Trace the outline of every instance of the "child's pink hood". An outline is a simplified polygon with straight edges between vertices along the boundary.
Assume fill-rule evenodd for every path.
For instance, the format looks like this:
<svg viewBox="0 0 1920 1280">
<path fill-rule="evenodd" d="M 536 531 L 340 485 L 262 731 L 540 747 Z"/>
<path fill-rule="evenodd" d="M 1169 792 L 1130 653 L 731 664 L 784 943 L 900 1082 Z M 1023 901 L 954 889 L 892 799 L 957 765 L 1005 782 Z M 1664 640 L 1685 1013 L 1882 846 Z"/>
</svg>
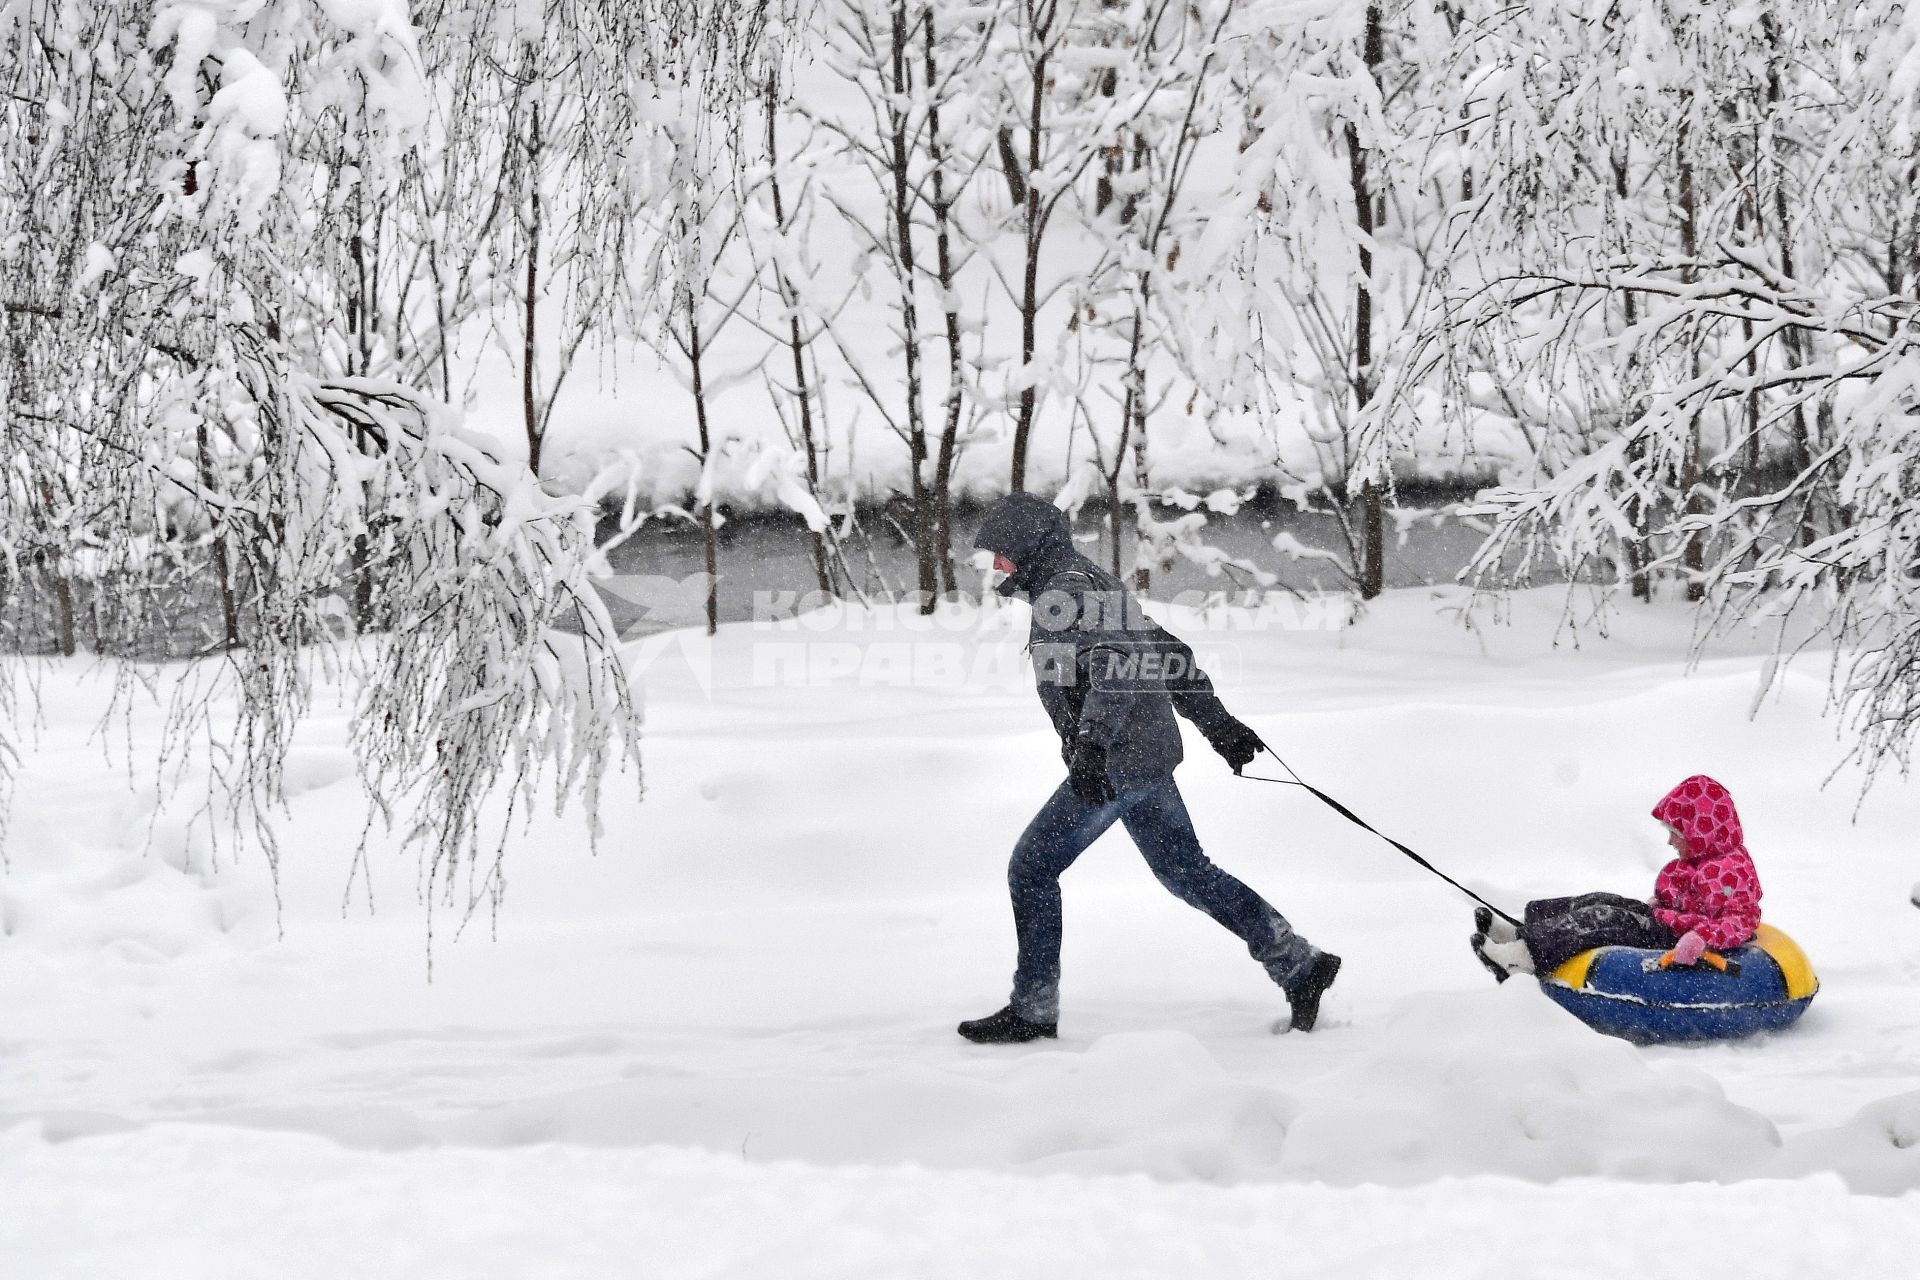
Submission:
<svg viewBox="0 0 1920 1280">
<path fill-rule="evenodd" d="M 1696 930 L 1711 949 L 1726 950 L 1739 946 L 1752 937 L 1760 922 L 1761 889 L 1757 873 L 1744 846 L 1743 831 L 1729 791 L 1714 779 L 1697 774 L 1683 781 L 1652 809 L 1655 819 L 1681 832 L 1688 846 L 1686 854 L 1667 864 L 1658 877 L 1653 905 L 1655 918 L 1679 935 Z"/>
<path fill-rule="evenodd" d="M 1745 851 L 1743 831 L 1731 794 L 1721 783 L 1704 775 L 1693 775 L 1673 788 L 1652 810 L 1652 816 L 1681 833 L 1688 845 L 1687 858 L 1699 858 Z"/>
</svg>

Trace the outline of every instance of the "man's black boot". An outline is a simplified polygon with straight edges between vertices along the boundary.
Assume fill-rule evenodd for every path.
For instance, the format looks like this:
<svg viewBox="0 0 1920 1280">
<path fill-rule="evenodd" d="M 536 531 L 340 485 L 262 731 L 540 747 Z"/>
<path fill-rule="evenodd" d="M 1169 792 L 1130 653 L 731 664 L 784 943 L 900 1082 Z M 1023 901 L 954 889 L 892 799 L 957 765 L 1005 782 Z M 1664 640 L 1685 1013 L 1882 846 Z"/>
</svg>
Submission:
<svg viewBox="0 0 1920 1280">
<path fill-rule="evenodd" d="M 1023 1043 L 1042 1038 L 1057 1038 L 1057 1022 L 1042 1023 L 1029 1021 L 1021 1017 L 1009 1006 L 985 1018 L 963 1022 L 957 1028 L 959 1035 L 973 1042 L 984 1044 L 1000 1044 Z"/>
<path fill-rule="evenodd" d="M 1314 960 L 1307 972 L 1296 986 L 1287 992 L 1291 1009 L 1290 1026 L 1293 1031 L 1312 1032 L 1317 1020 L 1321 998 L 1334 982 L 1342 963 L 1341 958 L 1330 953 L 1320 953 Z"/>
</svg>

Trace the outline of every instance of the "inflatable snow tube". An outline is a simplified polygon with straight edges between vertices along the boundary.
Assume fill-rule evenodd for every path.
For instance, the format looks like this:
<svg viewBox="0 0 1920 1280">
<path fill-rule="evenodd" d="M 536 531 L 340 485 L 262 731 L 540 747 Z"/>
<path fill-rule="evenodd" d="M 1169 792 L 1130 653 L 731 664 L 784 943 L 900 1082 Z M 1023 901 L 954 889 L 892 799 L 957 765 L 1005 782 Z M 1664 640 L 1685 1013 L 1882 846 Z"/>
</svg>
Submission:
<svg viewBox="0 0 1920 1280">
<path fill-rule="evenodd" d="M 1642 1043 L 1731 1039 L 1784 1028 L 1800 1018 L 1818 990 L 1818 981 L 1806 956 L 1790 937 L 1763 923 L 1750 943 L 1726 954 L 1726 960 L 1738 963 L 1725 973 L 1706 966 L 1659 968 L 1660 951 L 1625 947 L 1602 947 L 1578 954 L 1539 981 L 1548 996 L 1599 1032 Z"/>
</svg>

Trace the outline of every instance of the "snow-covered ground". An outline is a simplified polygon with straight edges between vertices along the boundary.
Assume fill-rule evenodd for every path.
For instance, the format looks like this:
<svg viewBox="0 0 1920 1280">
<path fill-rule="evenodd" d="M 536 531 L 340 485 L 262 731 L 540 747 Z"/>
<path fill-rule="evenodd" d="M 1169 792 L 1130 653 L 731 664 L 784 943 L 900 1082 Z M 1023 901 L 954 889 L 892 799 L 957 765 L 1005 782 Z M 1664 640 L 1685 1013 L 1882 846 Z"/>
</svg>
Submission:
<svg viewBox="0 0 1920 1280">
<path fill-rule="evenodd" d="M 1689 675 L 1686 615 L 1667 606 L 1613 614 L 1608 633 L 1553 644 L 1562 593 L 1525 593 L 1464 627 L 1457 590 L 1393 592 L 1350 629 L 1177 625 L 1209 657 L 1227 701 L 1314 782 L 1501 902 L 1598 887 L 1643 894 L 1666 853 L 1647 808 L 1686 773 L 1709 771 L 1734 789 L 1765 884 L 1767 916 L 1806 946 L 1825 986 L 1799 1027 L 1759 1043 L 1645 1050 L 1594 1036 L 1522 982 L 1496 989 L 1465 948 L 1470 914 L 1458 896 L 1299 791 L 1234 779 L 1196 736 L 1180 778 L 1207 849 L 1348 962 L 1312 1036 L 1270 1034 L 1285 1005 L 1235 940 L 1161 891 L 1118 831 L 1069 872 L 1062 1040 L 1030 1048 L 971 1047 L 951 1027 L 1002 1004 L 1012 959 L 1004 855 L 1060 766 L 1026 682 L 1017 615 L 957 614 L 930 631 L 890 613 L 647 639 L 647 799 L 614 788 L 597 857 L 574 820 L 540 820 L 511 841 L 505 911 L 454 932 L 439 913 L 431 983 L 413 860 L 376 848 L 369 880 L 348 876 L 362 819 L 338 710 L 304 733 L 283 840 L 283 938 L 261 855 L 209 847 L 178 804 L 156 816 L 149 758 L 159 714 L 134 715 L 135 775 L 89 740 L 108 681 L 84 665 L 53 666 L 40 681 L 44 729 L 25 766 L 0 893 L 0 1253 L 10 1274 L 45 1276 L 1583 1275 L 1690 1268 L 1757 1276 L 1904 1275 L 1920 1241 L 1920 913 L 1910 907 L 1915 791 L 1889 776 L 1858 810 L 1854 775 L 1820 786 L 1839 755 L 1817 655 L 1754 710 L 1760 640 L 1725 645 Z"/>
</svg>

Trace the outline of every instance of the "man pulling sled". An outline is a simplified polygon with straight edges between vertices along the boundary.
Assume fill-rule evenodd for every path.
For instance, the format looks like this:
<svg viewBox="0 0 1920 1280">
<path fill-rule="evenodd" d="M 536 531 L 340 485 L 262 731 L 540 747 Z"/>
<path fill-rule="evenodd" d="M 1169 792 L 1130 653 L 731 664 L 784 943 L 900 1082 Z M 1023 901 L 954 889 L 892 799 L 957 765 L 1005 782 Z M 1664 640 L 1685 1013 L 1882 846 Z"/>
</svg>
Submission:
<svg viewBox="0 0 1920 1280">
<path fill-rule="evenodd" d="M 1016 842 L 1008 870 L 1019 955 L 1009 1005 L 988 1017 L 959 1024 L 959 1035 L 977 1043 L 1018 1043 L 1057 1035 L 1062 924 L 1061 875 L 1093 841 L 1117 821 L 1123 824 L 1161 885 L 1238 936 L 1289 1000 L 1291 1029 L 1310 1032 L 1341 958 L 1313 947 L 1261 896 L 1206 858 L 1172 775 L 1184 754 L 1175 712 L 1191 721 L 1237 774 L 1265 747 L 1257 734 L 1226 711 L 1188 646 L 1147 618 L 1125 584 L 1075 550 L 1064 514 L 1041 497 L 1017 492 L 995 504 L 984 519 L 974 545 L 993 554 L 1002 596 L 1024 596 L 1033 606 L 1029 646 L 1040 700 L 1060 737 L 1068 774 Z"/>
</svg>

